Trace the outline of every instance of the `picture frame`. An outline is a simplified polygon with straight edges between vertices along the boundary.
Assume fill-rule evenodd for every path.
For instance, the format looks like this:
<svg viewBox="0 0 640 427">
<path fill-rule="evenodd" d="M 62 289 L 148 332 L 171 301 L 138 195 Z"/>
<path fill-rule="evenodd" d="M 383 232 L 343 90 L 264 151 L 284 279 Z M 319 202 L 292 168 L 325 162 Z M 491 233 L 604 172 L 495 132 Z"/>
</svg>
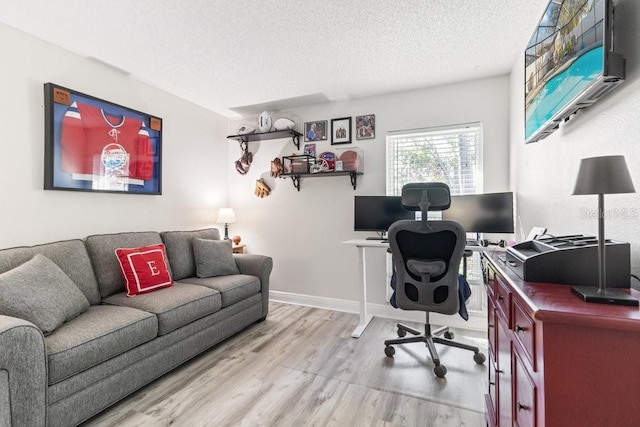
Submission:
<svg viewBox="0 0 640 427">
<path fill-rule="evenodd" d="M 304 141 L 309 142 L 322 141 L 327 139 L 327 122 L 326 120 L 320 121 L 304 122 Z"/>
<path fill-rule="evenodd" d="M 314 158 L 316 157 L 316 145 L 315 143 L 311 143 L 309 144 L 305 144 L 304 147 L 303 154 L 309 155 L 310 156 Z"/>
<path fill-rule="evenodd" d="M 331 133 L 332 137 L 331 141 L 331 145 L 344 144 L 351 143 L 351 117 L 342 117 L 344 118 L 331 119 Z"/>
<path fill-rule="evenodd" d="M 162 195 L 162 119 L 154 116 L 51 83 L 46 83 L 44 87 L 45 109 L 45 144 L 44 189 L 131 194 Z"/>
<path fill-rule="evenodd" d="M 375 138 L 375 114 L 367 114 L 369 115 L 356 116 L 356 139 L 358 140 L 371 139 Z"/>
</svg>

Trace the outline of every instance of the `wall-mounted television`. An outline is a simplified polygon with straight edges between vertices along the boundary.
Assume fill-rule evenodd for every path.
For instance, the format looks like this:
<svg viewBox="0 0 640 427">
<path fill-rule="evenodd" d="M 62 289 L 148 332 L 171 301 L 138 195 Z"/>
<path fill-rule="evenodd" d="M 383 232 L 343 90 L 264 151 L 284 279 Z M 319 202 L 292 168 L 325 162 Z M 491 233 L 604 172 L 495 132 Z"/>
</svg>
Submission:
<svg viewBox="0 0 640 427">
<path fill-rule="evenodd" d="M 373 231 L 380 234 L 379 238 L 384 238 L 383 236 L 393 222 L 404 219 L 415 219 L 415 212 L 403 208 L 401 202 L 401 197 L 397 196 L 354 196 L 354 231 Z"/>
<path fill-rule="evenodd" d="M 482 233 L 514 233 L 514 215 L 513 192 L 503 192 L 501 193 L 493 193 L 451 196 L 451 205 L 449 209 L 442 212 L 442 219 L 458 222 L 467 232 Z"/>
<path fill-rule="evenodd" d="M 559 128 L 560 124 L 580 109 L 590 106 L 624 80 L 625 76 L 625 58 L 614 51 L 613 41 L 613 0 L 551 0 L 548 5 L 526 48 L 525 55 L 525 141 L 529 143 L 543 139 Z"/>
</svg>

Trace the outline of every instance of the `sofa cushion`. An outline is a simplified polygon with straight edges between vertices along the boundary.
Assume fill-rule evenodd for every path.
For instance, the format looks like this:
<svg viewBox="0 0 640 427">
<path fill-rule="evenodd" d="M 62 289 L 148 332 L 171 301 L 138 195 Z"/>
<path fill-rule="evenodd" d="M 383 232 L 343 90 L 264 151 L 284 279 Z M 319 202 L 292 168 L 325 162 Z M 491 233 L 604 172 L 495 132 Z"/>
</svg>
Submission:
<svg viewBox="0 0 640 427">
<path fill-rule="evenodd" d="M 28 261 L 36 254 L 42 254 L 54 262 L 75 284 L 82 292 L 88 300 L 90 304 L 99 304 L 101 300 L 97 282 L 85 245 L 84 241 L 77 239 L 73 240 L 61 241 L 28 247 L 18 247 L 0 250 L 0 273 L 10 270 Z"/>
<path fill-rule="evenodd" d="M 133 248 L 119 248 L 115 251 L 118 258 L 122 274 L 125 280 L 126 296 L 133 296 L 144 293 L 171 286 L 173 283 L 167 264 L 165 252 L 165 248 L 163 244 L 159 244 Z"/>
<path fill-rule="evenodd" d="M 214 240 L 195 238 L 192 243 L 196 268 L 196 276 L 202 278 L 235 274 L 240 274 L 233 257 L 232 244 L 231 240 Z"/>
<path fill-rule="evenodd" d="M 158 319 L 158 335 L 164 335 L 189 323 L 220 310 L 222 305 L 220 293 L 214 289 L 190 284 L 178 284 L 154 292 L 139 295 L 134 298 L 128 298 L 125 293 L 115 294 L 103 300 L 107 304 L 130 307 L 142 310 L 156 315 Z"/>
<path fill-rule="evenodd" d="M 89 301 L 68 276 L 52 261 L 43 255 L 37 253 L 33 258 L 21 265 L 0 275 L 0 314 L 8 315 L 26 320 L 34 324 L 46 335 L 50 334 L 65 322 L 74 318 L 89 308 Z"/>
<path fill-rule="evenodd" d="M 131 308 L 106 305 L 96 305 L 91 307 L 79 316 L 63 325 L 52 334 L 45 338 L 47 352 L 49 376 L 48 380 L 51 385 L 127 351 L 143 343 L 151 340 L 157 336 L 157 319 L 153 314 Z"/>
<path fill-rule="evenodd" d="M 241 274 L 233 275 L 204 278 L 193 277 L 181 280 L 179 283 L 183 284 L 190 283 L 214 289 L 220 292 L 222 299 L 222 307 L 227 307 L 260 292 L 260 280 L 254 276 Z"/>
<path fill-rule="evenodd" d="M 98 283 L 100 294 L 102 298 L 125 291 L 124 280 L 121 273 L 117 256 L 114 251 L 118 248 L 136 247 L 163 243 L 158 232 L 129 232 L 127 233 L 94 235 L 87 237 L 85 241 L 88 253 L 92 263 Z"/>
<path fill-rule="evenodd" d="M 172 276 L 174 280 L 179 280 L 184 278 L 196 276 L 196 269 L 192 244 L 194 238 L 217 240 L 221 239 L 218 229 L 211 228 L 192 231 L 170 231 L 160 233 L 162 240 L 166 246 L 167 256 L 172 272 Z"/>
</svg>

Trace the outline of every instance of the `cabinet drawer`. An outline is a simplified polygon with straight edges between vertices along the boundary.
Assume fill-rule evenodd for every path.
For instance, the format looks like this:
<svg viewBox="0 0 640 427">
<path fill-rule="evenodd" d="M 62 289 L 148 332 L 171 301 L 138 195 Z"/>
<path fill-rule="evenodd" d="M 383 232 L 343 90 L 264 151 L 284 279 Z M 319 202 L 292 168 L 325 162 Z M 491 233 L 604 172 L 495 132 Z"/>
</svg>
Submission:
<svg viewBox="0 0 640 427">
<path fill-rule="evenodd" d="M 513 329 L 516 340 L 524 350 L 525 356 L 528 359 L 535 372 L 536 368 L 535 364 L 535 324 L 533 320 L 525 310 L 519 305 L 517 301 L 513 301 L 512 305 L 513 309 L 513 318 L 514 324 Z"/>
<path fill-rule="evenodd" d="M 511 293 L 508 286 L 504 282 L 500 275 L 495 275 L 494 297 L 494 301 L 497 312 L 505 319 L 508 327 L 510 330 L 512 325 L 511 318 Z"/>
<path fill-rule="evenodd" d="M 519 355 L 515 350 L 513 355 L 514 373 L 514 380 L 513 406 L 514 424 L 520 427 L 535 427 L 537 414 L 536 403 L 536 388 L 531 378 L 519 357 Z"/>
</svg>

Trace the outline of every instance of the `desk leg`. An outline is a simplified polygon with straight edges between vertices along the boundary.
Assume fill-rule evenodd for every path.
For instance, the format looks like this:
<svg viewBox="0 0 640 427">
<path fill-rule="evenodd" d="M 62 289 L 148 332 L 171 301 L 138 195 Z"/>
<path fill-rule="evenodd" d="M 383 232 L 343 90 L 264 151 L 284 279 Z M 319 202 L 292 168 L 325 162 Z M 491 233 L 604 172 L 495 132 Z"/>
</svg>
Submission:
<svg viewBox="0 0 640 427">
<path fill-rule="evenodd" d="M 361 298 L 360 301 L 360 320 L 358 325 L 353 331 L 351 336 L 354 338 L 359 338 L 372 319 L 372 316 L 367 314 L 367 292 L 366 269 L 366 255 L 364 247 L 358 247 L 360 254 L 359 261 L 359 267 L 360 281 L 363 285 Z"/>
</svg>

